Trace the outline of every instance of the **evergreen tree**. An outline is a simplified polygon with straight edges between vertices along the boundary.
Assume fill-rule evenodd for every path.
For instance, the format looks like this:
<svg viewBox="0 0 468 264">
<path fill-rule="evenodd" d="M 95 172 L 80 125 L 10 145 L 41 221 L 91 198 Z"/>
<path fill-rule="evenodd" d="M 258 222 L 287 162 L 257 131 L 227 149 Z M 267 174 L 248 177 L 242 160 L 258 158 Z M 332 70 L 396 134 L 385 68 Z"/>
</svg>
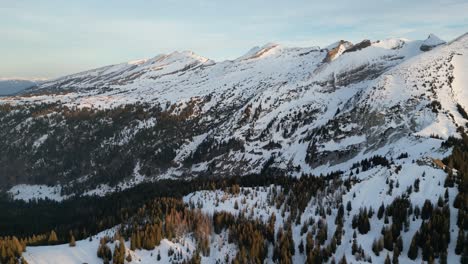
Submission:
<svg viewBox="0 0 468 264">
<path fill-rule="evenodd" d="M 455 253 L 458 255 L 462 254 L 463 250 L 464 250 L 465 242 L 465 236 L 464 232 L 462 228 L 459 228 L 458 236 L 456 245 L 455 249 Z"/>
<path fill-rule="evenodd" d="M 439 258 L 440 258 L 439 262 L 441 263 L 439 264 L 447 264 L 447 254 L 448 253 L 445 252 L 441 253 Z"/>
<path fill-rule="evenodd" d="M 123 239 L 121 237 L 119 240 L 119 243 L 115 245 L 114 249 L 113 258 L 113 264 L 124 264 L 126 256 L 125 254 L 126 252 L 125 244 Z"/>
<path fill-rule="evenodd" d="M 385 211 L 385 207 L 383 203 L 382 203 L 378 210 L 377 215 L 377 216 L 379 220 L 382 219 L 383 215 Z"/>
<path fill-rule="evenodd" d="M 351 252 L 353 256 L 354 255 L 356 254 L 358 250 L 358 246 L 357 243 L 356 238 L 354 238 L 352 244 Z"/>
<path fill-rule="evenodd" d="M 340 264 L 347 264 L 346 256 L 344 255 L 343 255 L 339 263 Z"/>
<path fill-rule="evenodd" d="M 372 250 L 376 256 L 379 256 L 380 255 L 380 251 L 379 244 L 378 240 L 375 240 L 375 238 L 372 244 Z"/>
<path fill-rule="evenodd" d="M 50 233 L 48 240 L 48 243 L 51 245 L 53 245 L 57 243 L 58 241 L 57 235 L 53 229 Z"/>
<path fill-rule="evenodd" d="M 103 261 L 108 263 L 112 258 L 112 253 L 111 249 L 107 246 L 107 242 L 105 238 L 103 238 L 100 240 L 100 244 L 98 248 L 97 255 L 99 258 L 103 259 Z"/>
<path fill-rule="evenodd" d="M 74 238 L 73 234 L 71 234 L 70 239 L 69 246 L 71 247 L 75 247 L 76 245 L 75 236 Z"/>
<path fill-rule="evenodd" d="M 134 251 L 136 250 L 136 234 L 134 233 L 132 233 L 130 240 L 130 248 L 133 252 Z"/>
<path fill-rule="evenodd" d="M 426 200 L 423 206 L 421 213 L 421 218 L 424 220 L 426 220 L 430 218 L 432 214 L 433 209 L 432 202 L 431 204 L 430 200 Z"/>
<path fill-rule="evenodd" d="M 351 201 L 348 201 L 347 204 L 346 208 L 348 212 L 349 213 L 352 209 Z"/>
<path fill-rule="evenodd" d="M 394 248 L 392 262 L 392 264 L 398 264 L 399 262 L 399 260 L 398 259 L 400 254 L 399 247 L 395 245 Z"/>
<path fill-rule="evenodd" d="M 401 236 L 399 236 L 397 240 L 396 245 L 398 247 L 399 253 L 403 251 L 403 241 Z"/>
<path fill-rule="evenodd" d="M 390 258 L 389 254 L 387 252 L 387 255 L 384 262 L 386 264 L 392 264 Z"/>
<path fill-rule="evenodd" d="M 384 248 L 390 251 L 393 251 L 393 243 L 394 243 L 392 234 L 392 230 L 389 228 L 390 229 L 385 229 L 384 236 Z"/>
<path fill-rule="evenodd" d="M 302 254 L 304 253 L 304 244 L 302 238 L 301 241 L 299 245 L 298 244 L 299 253 Z"/>
</svg>

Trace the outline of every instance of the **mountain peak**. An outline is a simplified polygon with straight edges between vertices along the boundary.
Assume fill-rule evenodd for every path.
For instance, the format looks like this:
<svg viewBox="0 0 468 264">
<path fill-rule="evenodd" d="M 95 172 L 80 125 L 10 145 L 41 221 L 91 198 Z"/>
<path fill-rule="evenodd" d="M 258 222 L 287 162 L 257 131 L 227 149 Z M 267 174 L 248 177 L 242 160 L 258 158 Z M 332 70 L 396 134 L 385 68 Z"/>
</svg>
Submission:
<svg viewBox="0 0 468 264">
<path fill-rule="evenodd" d="M 256 46 L 252 48 L 245 54 L 237 59 L 238 60 L 245 60 L 254 59 L 258 58 L 263 57 L 271 51 L 278 47 L 280 47 L 280 45 L 276 43 L 271 43 L 271 42 L 259 47 L 260 46 Z"/>
<path fill-rule="evenodd" d="M 175 51 L 169 54 L 155 57 L 154 60 L 159 62 L 160 61 L 166 61 L 171 62 L 178 61 L 191 60 L 198 61 L 202 63 L 209 61 L 209 59 L 205 57 L 199 55 L 194 52 L 189 50 L 184 50 L 186 51 Z"/>
<path fill-rule="evenodd" d="M 348 49 L 352 47 L 353 45 L 351 42 L 343 40 L 340 40 L 326 47 L 325 49 L 328 50 L 327 55 L 324 60 L 324 62 L 331 62 L 343 53 Z"/>
<path fill-rule="evenodd" d="M 347 48 L 352 46 L 353 44 L 352 42 L 344 40 L 340 40 L 338 41 L 337 41 L 325 47 L 325 49 L 329 50 L 329 51 L 336 48 L 341 45 L 343 45 L 347 46 Z"/>
<path fill-rule="evenodd" d="M 152 64 L 165 61 L 163 62 L 170 63 L 180 61 L 185 61 L 189 60 L 192 61 L 197 61 L 203 63 L 209 61 L 209 59 L 205 57 L 199 55 L 194 52 L 189 50 L 184 50 L 186 51 L 175 51 L 168 54 L 160 54 L 152 58 L 148 59 L 143 59 L 135 60 L 127 62 L 127 64 L 139 66 L 146 64 Z"/>
<path fill-rule="evenodd" d="M 440 45 L 442 45 L 446 43 L 446 42 L 435 35 L 436 34 L 431 33 L 426 40 L 424 40 L 420 48 L 423 51 L 427 51 L 432 49 Z"/>
</svg>

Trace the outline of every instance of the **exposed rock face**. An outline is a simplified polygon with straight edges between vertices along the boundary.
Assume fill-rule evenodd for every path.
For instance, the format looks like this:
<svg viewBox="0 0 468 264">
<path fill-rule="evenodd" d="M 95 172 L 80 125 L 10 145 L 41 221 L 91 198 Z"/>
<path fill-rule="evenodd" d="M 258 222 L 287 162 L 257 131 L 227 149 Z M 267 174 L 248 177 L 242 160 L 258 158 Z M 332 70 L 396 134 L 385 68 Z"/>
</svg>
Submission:
<svg viewBox="0 0 468 264">
<path fill-rule="evenodd" d="M 368 47 L 371 46 L 371 41 L 369 40 L 364 40 L 360 42 L 347 49 L 348 50 L 344 51 L 345 53 L 348 52 L 354 52 Z"/>
<path fill-rule="evenodd" d="M 330 62 L 335 59 L 346 51 L 346 49 L 350 48 L 353 44 L 350 42 L 342 40 L 340 40 L 340 41 L 335 44 L 337 45 L 333 45 L 329 47 L 328 48 L 327 56 L 325 57 L 324 62 Z"/>
</svg>

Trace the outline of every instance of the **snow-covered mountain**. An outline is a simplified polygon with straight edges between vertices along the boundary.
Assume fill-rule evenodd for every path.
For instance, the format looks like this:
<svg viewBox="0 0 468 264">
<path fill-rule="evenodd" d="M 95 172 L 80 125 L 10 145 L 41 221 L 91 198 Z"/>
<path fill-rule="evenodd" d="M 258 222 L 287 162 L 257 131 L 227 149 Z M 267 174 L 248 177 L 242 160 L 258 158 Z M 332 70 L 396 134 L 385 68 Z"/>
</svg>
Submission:
<svg viewBox="0 0 468 264">
<path fill-rule="evenodd" d="M 184 196 L 183 201 L 189 207 L 196 206 L 207 215 L 222 211 L 266 223 L 272 213 L 276 214 L 276 233 L 284 226 L 290 226 L 295 246 L 308 239 L 308 232 L 324 229 L 340 237 L 340 243 L 333 242 L 336 237 L 327 236 L 321 245 L 333 244 L 336 261 L 343 256 L 352 261 L 382 263 L 391 251 L 387 244 L 380 254 L 371 255 L 377 239 L 391 231 L 385 229 L 401 220 L 397 214 L 385 211 L 385 217 L 370 215 L 370 231 L 354 233 L 356 217 L 369 209 L 404 207 L 412 216 L 414 204 L 419 210 L 430 203 L 444 208 L 451 239 L 446 256 L 449 264 L 459 262 L 461 257 L 454 253 L 459 232 L 456 209 L 452 202 L 459 192 L 455 186 L 446 186 L 447 173 L 458 173 L 440 161 L 452 153 L 452 147 L 441 144 L 451 137 L 460 138 L 460 131 L 468 127 L 468 33 L 448 43 L 431 34 L 426 40 L 389 39 L 377 41 L 365 40 L 355 44 L 341 40 L 326 47 L 292 48 L 272 43 L 254 48 L 235 60 L 216 62 L 188 51 L 161 55 L 148 59 L 108 66 L 48 81 L 19 95 L 0 99 L 0 187 L 17 199 L 46 198 L 61 200 L 82 195 L 103 195 L 133 187 L 140 183 L 168 179 L 214 178 L 251 175 L 271 176 L 282 175 L 300 177 L 304 174 L 321 176 L 339 171 L 341 183 L 331 180 L 306 201 L 298 217 L 287 203 L 292 194 L 281 194 L 282 186 L 245 188 L 235 194 L 220 190 L 197 191 Z M 78 247 L 52 246 L 29 248 L 24 255 L 29 263 L 46 263 L 61 250 L 60 263 L 79 263 L 96 261 L 97 238 L 78 242 Z M 126 252 L 142 263 L 152 263 L 157 252 L 173 247 L 184 251 L 183 258 L 192 257 L 195 241 L 190 233 L 181 239 L 164 241 L 152 251 L 132 250 Z M 223 259 L 232 260 L 239 250 L 224 232 L 213 234 L 210 246 L 213 255 L 203 257 L 201 262 L 210 263 Z M 410 263 L 414 260 L 408 253 L 412 238 L 430 220 L 415 215 L 397 234 L 403 242 L 400 263 Z M 310 256 L 296 251 L 290 258 L 296 263 L 304 263 Z M 267 260 L 273 262 L 275 253 L 272 245 L 268 249 Z M 343 232 L 336 230 L 340 214 Z M 356 245 L 362 246 L 366 253 L 353 249 Z M 345 215 L 339 211 L 348 204 Z M 428 256 L 417 255 L 416 262 Z M 441 196 L 450 202 L 439 202 Z"/>
<path fill-rule="evenodd" d="M 355 162 L 377 154 L 392 157 L 408 151 L 407 145 L 414 146 L 415 158 L 442 156 L 433 149 L 441 140 L 455 134 L 457 126 L 464 126 L 467 121 L 458 110 L 457 105 L 468 110 L 468 100 L 464 78 L 468 37 L 464 36 L 446 45 L 432 34 L 425 40 L 390 39 L 372 42 L 366 40 L 354 45 L 343 40 L 324 48 L 290 48 L 275 44 L 254 48 L 236 60 L 216 62 L 189 52 L 177 52 L 148 59 L 104 67 L 48 81 L 20 96 L 3 98 L 0 104 L 19 111 L 2 113 L 2 149 L 15 150 L 31 169 L 20 173 L 6 184 L 10 186 L 22 183 L 77 185 L 86 189 L 124 187 L 132 176 L 142 180 L 162 178 L 184 178 L 199 175 L 241 175 L 259 172 L 267 166 L 294 175 L 305 173 L 317 174 L 347 169 Z M 99 179 L 97 167 L 108 168 L 112 162 L 124 167 L 111 171 L 110 179 Z M 76 151 L 69 151 L 70 146 L 78 144 L 86 151 L 77 155 Z M 1 165 L 8 167 L 15 163 L 11 157 Z M 119 112 L 128 112 L 124 119 L 115 119 Z M 114 160 L 106 159 L 108 152 L 114 152 Z M 424 52 L 423 46 L 435 47 L 430 51 Z M 67 164 L 54 169 L 56 163 Z"/>
</svg>

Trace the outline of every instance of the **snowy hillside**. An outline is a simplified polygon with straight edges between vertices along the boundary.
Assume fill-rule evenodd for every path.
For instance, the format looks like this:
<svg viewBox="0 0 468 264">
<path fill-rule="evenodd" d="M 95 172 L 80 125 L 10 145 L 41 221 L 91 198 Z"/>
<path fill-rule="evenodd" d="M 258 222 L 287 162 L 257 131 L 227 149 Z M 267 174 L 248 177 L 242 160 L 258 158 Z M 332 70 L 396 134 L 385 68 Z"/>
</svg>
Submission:
<svg viewBox="0 0 468 264">
<path fill-rule="evenodd" d="M 337 236 L 341 238 L 330 261 L 345 258 L 352 263 L 384 263 L 386 256 L 395 256 L 393 251 L 384 249 L 377 255 L 371 251 L 373 241 L 377 241 L 382 238 L 381 229 L 391 225 L 394 218 L 390 217 L 390 225 L 377 212 L 379 207 L 390 208 L 395 201 L 401 197 L 407 197 L 411 203 L 422 208 L 426 200 L 436 205 L 446 189 L 442 184 L 446 178 L 446 174 L 438 168 L 431 165 L 417 164 L 410 162 L 411 158 L 403 158 L 389 168 L 379 166 L 357 174 L 358 181 L 348 190 L 343 186 L 331 184 L 322 192 L 316 193 L 307 204 L 297 220 L 291 214 L 292 207 L 287 202 L 289 196 L 281 186 L 250 187 L 240 188 L 237 193 L 228 190 L 198 191 L 184 196 L 183 200 L 188 208 L 200 208 L 202 212 L 212 216 L 219 212 L 226 212 L 239 216 L 244 215 L 247 219 L 258 220 L 267 226 L 271 221 L 271 216 L 275 214 L 274 229 L 277 236 L 292 221 L 292 238 L 296 249 L 292 257 L 292 263 L 310 263 L 310 257 L 299 249 L 301 244 L 306 245 L 309 234 L 318 235 L 317 230 L 326 229 L 327 237 L 323 243 L 328 244 L 336 243 Z M 74 248 L 68 245 L 28 247 L 23 255 L 28 262 L 33 264 L 54 263 L 78 264 L 83 263 L 101 263 L 95 253 L 99 245 L 99 239 L 105 236 L 113 237 L 117 227 L 97 234 L 90 239 L 78 241 Z M 131 260 L 124 263 L 180 263 L 174 256 L 170 257 L 169 248 L 183 253 L 179 260 L 190 260 L 198 247 L 191 232 L 171 240 L 163 239 L 160 244 L 151 250 L 130 250 L 131 241 L 126 241 L 126 256 L 131 255 Z M 209 255 L 201 257 L 201 263 L 217 263 L 217 261 L 234 260 L 240 249 L 229 239 L 230 233 L 226 230 L 219 234 L 211 232 Z M 421 254 L 414 260 L 407 256 L 412 238 L 425 220 L 417 213 L 410 213 L 410 220 L 401 232 L 403 244 L 398 263 L 419 263 L 423 260 Z M 448 246 L 447 263 L 460 263 L 460 257 L 454 253 L 458 231 L 456 209 L 450 205 L 450 234 L 452 241 Z M 369 217 L 370 231 L 362 234 L 353 227 L 354 218 L 364 208 L 373 210 L 373 216 Z M 349 202 L 353 205 L 343 215 L 343 235 L 337 235 L 337 216 L 341 207 Z M 271 244 L 266 257 L 266 263 L 274 263 L 274 250 Z M 448 200 L 453 201 L 457 192 L 455 188 L 448 188 Z M 365 253 L 352 253 L 353 243 L 363 248 Z M 117 242 L 112 242 L 108 244 L 112 249 Z M 419 178 L 418 187 L 414 187 Z M 402 165 L 400 171 L 395 169 Z M 357 232 L 356 239 L 352 237 Z"/>
</svg>

